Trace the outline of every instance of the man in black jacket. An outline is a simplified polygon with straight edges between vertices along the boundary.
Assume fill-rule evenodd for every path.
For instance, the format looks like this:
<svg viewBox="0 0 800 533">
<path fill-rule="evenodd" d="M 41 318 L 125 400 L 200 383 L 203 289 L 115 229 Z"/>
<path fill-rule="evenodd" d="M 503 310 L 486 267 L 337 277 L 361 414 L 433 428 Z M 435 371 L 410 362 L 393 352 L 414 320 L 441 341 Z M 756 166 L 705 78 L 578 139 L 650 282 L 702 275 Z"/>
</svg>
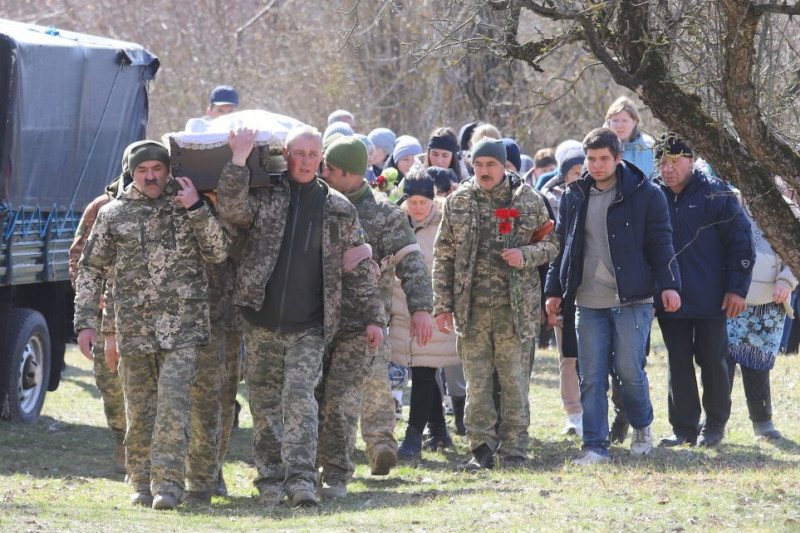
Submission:
<svg viewBox="0 0 800 533">
<path fill-rule="evenodd" d="M 750 226 L 733 193 L 721 181 L 709 177 L 694 167 L 693 152 L 686 142 L 672 133 L 661 135 L 656 151 L 660 175 L 659 185 L 667 198 L 673 233 L 673 243 L 684 282 L 683 303 L 679 311 L 660 309 L 658 317 L 669 359 L 669 384 L 668 413 L 674 434 L 660 441 L 661 446 L 693 445 L 716 446 L 721 442 L 731 409 L 730 388 L 726 358 L 728 347 L 726 320 L 736 316 L 746 308 L 745 299 L 750 283 L 755 256 L 752 243 Z M 701 411 L 693 361 L 700 367 L 706 418 L 698 439 L 698 427 Z"/>
</svg>

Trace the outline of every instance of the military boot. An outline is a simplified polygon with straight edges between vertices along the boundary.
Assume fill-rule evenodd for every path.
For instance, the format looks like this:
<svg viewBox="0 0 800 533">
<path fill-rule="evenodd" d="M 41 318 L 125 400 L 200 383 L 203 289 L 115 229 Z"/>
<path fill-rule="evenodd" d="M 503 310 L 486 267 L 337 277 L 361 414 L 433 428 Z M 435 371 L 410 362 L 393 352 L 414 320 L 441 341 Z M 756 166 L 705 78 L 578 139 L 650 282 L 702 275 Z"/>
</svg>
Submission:
<svg viewBox="0 0 800 533">
<path fill-rule="evenodd" d="M 464 470 L 471 473 L 474 473 L 480 470 L 493 469 L 494 467 L 494 454 L 487 444 L 484 443 L 472 451 L 473 457 L 463 466 Z"/>
</svg>

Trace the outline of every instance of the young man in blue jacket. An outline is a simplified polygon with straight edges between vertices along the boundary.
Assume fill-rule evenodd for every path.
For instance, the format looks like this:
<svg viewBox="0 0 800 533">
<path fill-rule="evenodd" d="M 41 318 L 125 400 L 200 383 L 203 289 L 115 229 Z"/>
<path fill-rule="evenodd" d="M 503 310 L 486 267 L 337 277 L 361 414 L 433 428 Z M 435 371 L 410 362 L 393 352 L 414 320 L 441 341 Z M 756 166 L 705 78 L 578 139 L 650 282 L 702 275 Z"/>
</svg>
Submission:
<svg viewBox="0 0 800 533">
<path fill-rule="evenodd" d="M 727 363 L 728 343 L 726 320 L 736 316 L 746 308 L 745 299 L 750 284 L 755 255 L 752 243 L 750 225 L 733 193 L 721 181 L 709 177 L 694 167 L 693 152 L 686 142 L 671 132 L 660 137 L 656 149 L 660 175 L 658 183 L 668 200 L 674 247 L 684 282 L 683 304 L 680 310 L 659 309 L 658 319 L 668 353 L 669 369 L 668 415 L 674 434 L 660 441 L 661 446 L 693 445 L 716 446 L 722 441 L 731 406 Z M 695 375 L 694 361 L 700 367 L 703 390 L 702 405 L 705 409 L 705 422 L 698 435 L 701 407 Z"/>
<path fill-rule="evenodd" d="M 550 265 L 545 288 L 547 313 L 558 316 L 564 299 L 575 303 L 581 397 L 583 409 L 583 449 L 573 463 L 580 466 L 609 461 L 608 401 L 607 396 L 609 372 L 613 367 L 622 384 L 623 403 L 634 431 L 631 448 L 633 455 L 645 455 L 651 453 L 653 412 L 645 367 L 646 347 L 651 324 L 654 297 L 665 308 L 674 311 L 680 308 L 680 277 L 677 264 L 673 259 L 672 237 L 665 197 L 639 170 L 622 162 L 622 146 L 616 134 L 608 128 L 598 128 L 590 132 L 583 141 L 588 171 L 568 187 L 561 199 L 556 230 L 561 243 L 561 253 Z"/>
</svg>

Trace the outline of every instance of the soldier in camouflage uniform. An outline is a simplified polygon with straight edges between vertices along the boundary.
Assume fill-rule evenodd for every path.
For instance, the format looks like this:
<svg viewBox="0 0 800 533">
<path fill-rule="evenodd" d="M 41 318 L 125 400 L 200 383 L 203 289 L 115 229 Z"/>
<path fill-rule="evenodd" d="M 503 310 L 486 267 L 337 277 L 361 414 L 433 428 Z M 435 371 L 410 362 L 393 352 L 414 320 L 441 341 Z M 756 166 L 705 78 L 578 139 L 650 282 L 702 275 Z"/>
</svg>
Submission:
<svg viewBox="0 0 800 533">
<path fill-rule="evenodd" d="M 329 346 L 330 358 L 318 395 L 321 404 L 319 462 L 322 467 L 323 494 L 332 497 L 343 497 L 354 470 L 350 455 L 354 448 L 359 396 L 363 396 L 361 412 L 363 439 L 373 475 L 386 475 L 397 462 L 397 443 L 393 434 L 395 422 L 394 402 L 388 377 L 388 351 L 383 344 L 372 358 L 366 356 L 363 344 L 356 338 L 359 310 L 356 301 L 346 298 L 343 300 L 342 325 L 339 336 Z M 366 146 L 355 136 L 338 138 L 326 149 L 323 178 L 330 186 L 346 195 L 356 208 L 375 262 L 381 264 L 380 289 L 387 316 L 391 305 L 391 281 L 396 274 L 401 280 L 412 318 L 411 330 L 422 347 L 430 340 L 432 333 L 432 284 L 424 260 L 406 216 L 397 206 L 376 199 L 364 176 L 368 160 Z"/>
<path fill-rule="evenodd" d="M 458 353 L 463 363 L 467 384 L 466 428 L 473 457 L 467 465 L 469 470 L 494 467 L 494 452 L 499 454 L 505 467 L 520 467 L 526 458 L 530 418 L 528 398 L 530 361 L 539 321 L 540 281 L 536 267 L 554 258 L 558 252 L 558 243 L 552 231 L 540 238 L 545 229 L 552 226 L 544 199 L 512 172 L 505 170 L 506 154 L 503 142 L 487 139 L 474 145 L 471 152 L 475 175 L 448 198 L 434 248 L 433 280 L 434 290 L 434 313 L 439 330 L 449 332 L 455 327 Z M 494 371 L 500 381 L 502 415 L 498 434 L 495 430 L 497 415 L 492 398 Z"/>
<path fill-rule="evenodd" d="M 118 473 L 125 473 L 125 459 L 124 440 L 126 429 L 126 422 L 124 398 L 121 381 L 117 372 L 112 372 L 105 363 L 104 351 L 105 347 L 104 336 L 99 336 L 97 344 L 92 347 L 93 374 L 102 400 L 107 423 L 112 432 L 115 442 L 114 465 Z M 124 183 L 130 183 L 132 179 L 128 170 L 127 153 L 125 151 L 122 161 L 122 174 L 107 187 L 105 193 L 94 199 L 84 211 L 69 250 L 69 269 L 73 290 L 75 289 L 79 260 L 95 222 L 99 210 L 117 196 Z M 102 310 L 103 304 L 101 300 L 97 310 L 101 331 L 105 330 L 102 322 Z"/>
<path fill-rule="evenodd" d="M 210 503 L 212 494 L 217 493 L 220 481 L 224 484 L 221 468 L 232 428 L 235 393 L 238 386 L 242 339 L 242 320 L 233 303 L 233 286 L 235 278 L 234 250 L 238 249 L 235 229 L 220 221 L 229 238 L 229 258 L 221 264 L 206 263 L 206 272 L 209 282 L 210 342 L 198 350 L 197 375 L 191 391 L 192 410 L 190 420 L 190 434 L 186 465 L 187 490 L 182 501 L 188 505 Z"/>
<path fill-rule="evenodd" d="M 117 358 L 126 401 L 127 429 L 125 441 L 129 479 L 135 490 L 131 503 L 141 505 L 151 504 L 156 509 L 175 509 L 182 494 L 190 407 L 189 388 L 195 376 L 198 346 L 208 343 L 209 327 L 205 262 L 219 263 L 227 257 L 227 239 L 209 207 L 202 200 L 188 178 L 169 179 L 169 157 L 165 146 L 151 140 L 131 144 L 128 160 L 134 181 L 118 198 L 101 209 L 80 261 L 76 284 L 75 325 L 81 350 L 88 358 L 92 344 L 96 344 L 96 312 L 104 281 L 108 279 L 109 315 L 115 334 L 106 336 L 106 360 L 112 370 L 116 368 Z"/>
<path fill-rule="evenodd" d="M 293 506 L 315 506 L 318 406 L 313 392 L 320 379 L 326 342 L 332 342 L 339 328 L 343 298 L 359 311 L 357 320 L 362 342 L 373 348 L 381 344 L 386 319 L 368 255 L 359 256 L 366 248 L 355 208 L 341 195 L 316 176 L 322 157 L 322 140 L 318 130 L 305 126 L 289 132 L 283 151 L 289 169 L 267 188 L 249 188 L 250 174 L 245 164 L 255 142 L 255 131 L 244 129 L 232 133 L 229 142 L 234 157 L 225 167 L 218 188 L 218 207 L 222 219 L 244 231 L 246 241 L 233 298 L 245 318 L 246 380 L 254 423 L 254 457 L 258 473 L 255 483 L 263 506 L 271 510 L 287 493 Z"/>
</svg>

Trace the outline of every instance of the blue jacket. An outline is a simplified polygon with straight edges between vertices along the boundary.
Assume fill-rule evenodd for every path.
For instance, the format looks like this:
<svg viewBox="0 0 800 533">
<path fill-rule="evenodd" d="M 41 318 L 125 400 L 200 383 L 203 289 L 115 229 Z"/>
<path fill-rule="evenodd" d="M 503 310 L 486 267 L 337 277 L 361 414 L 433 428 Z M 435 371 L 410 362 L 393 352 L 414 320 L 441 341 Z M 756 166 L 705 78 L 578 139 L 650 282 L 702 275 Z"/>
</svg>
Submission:
<svg viewBox="0 0 800 533">
<path fill-rule="evenodd" d="M 631 163 L 642 171 L 647 178 L 652 180 L 655 176 L 654 152 L 652 147 L 654 143 L 653 138 L 640 131 L 638 135 L 632 142 L 623 142 L 623 149 L 622 156 L 625 161 Z"/>
<path fill-rule="evenodd" d="M 661 291 L 669 289 L 680 290 L 681 280 L 677 262 L 671 260 L 674 255 L 667 203 L 663 193 L 637 168 L 621 162 L 617 167 L 617 193 L 608 210 L 606 219 L 611 257 L 615 275 L 620 305 L 655 297 L 657 289 Z M 573 302 L 578 288 L 583 280 L 584 229 L 590 189 L 595 181 L 585 171 L 581 178 L 569 185 L 560 201 L 556 232 L 561 244 L 561 252 L 550 265 L 545 286 L 545 295 L 560 297 L 569 302 Z"/>
<path fill-rule="evenodd" d="M 673 234 L 673 242 L 684 283 L 681 307 L 676 313 L 664 313 L 658 301 L 660 317 L 668 318 L 710 318 L 723 316 L 721 306 L 725 293 L 730 292 L 745 298 L 749 288 L 755 256 L 752 241 L 750 225 L 733 193 L 722 182 L 695 169 L 687 184 L 679 194 L 675 194 L 660 178 L 656 182 L 667 197 Z"/>
</svg>

